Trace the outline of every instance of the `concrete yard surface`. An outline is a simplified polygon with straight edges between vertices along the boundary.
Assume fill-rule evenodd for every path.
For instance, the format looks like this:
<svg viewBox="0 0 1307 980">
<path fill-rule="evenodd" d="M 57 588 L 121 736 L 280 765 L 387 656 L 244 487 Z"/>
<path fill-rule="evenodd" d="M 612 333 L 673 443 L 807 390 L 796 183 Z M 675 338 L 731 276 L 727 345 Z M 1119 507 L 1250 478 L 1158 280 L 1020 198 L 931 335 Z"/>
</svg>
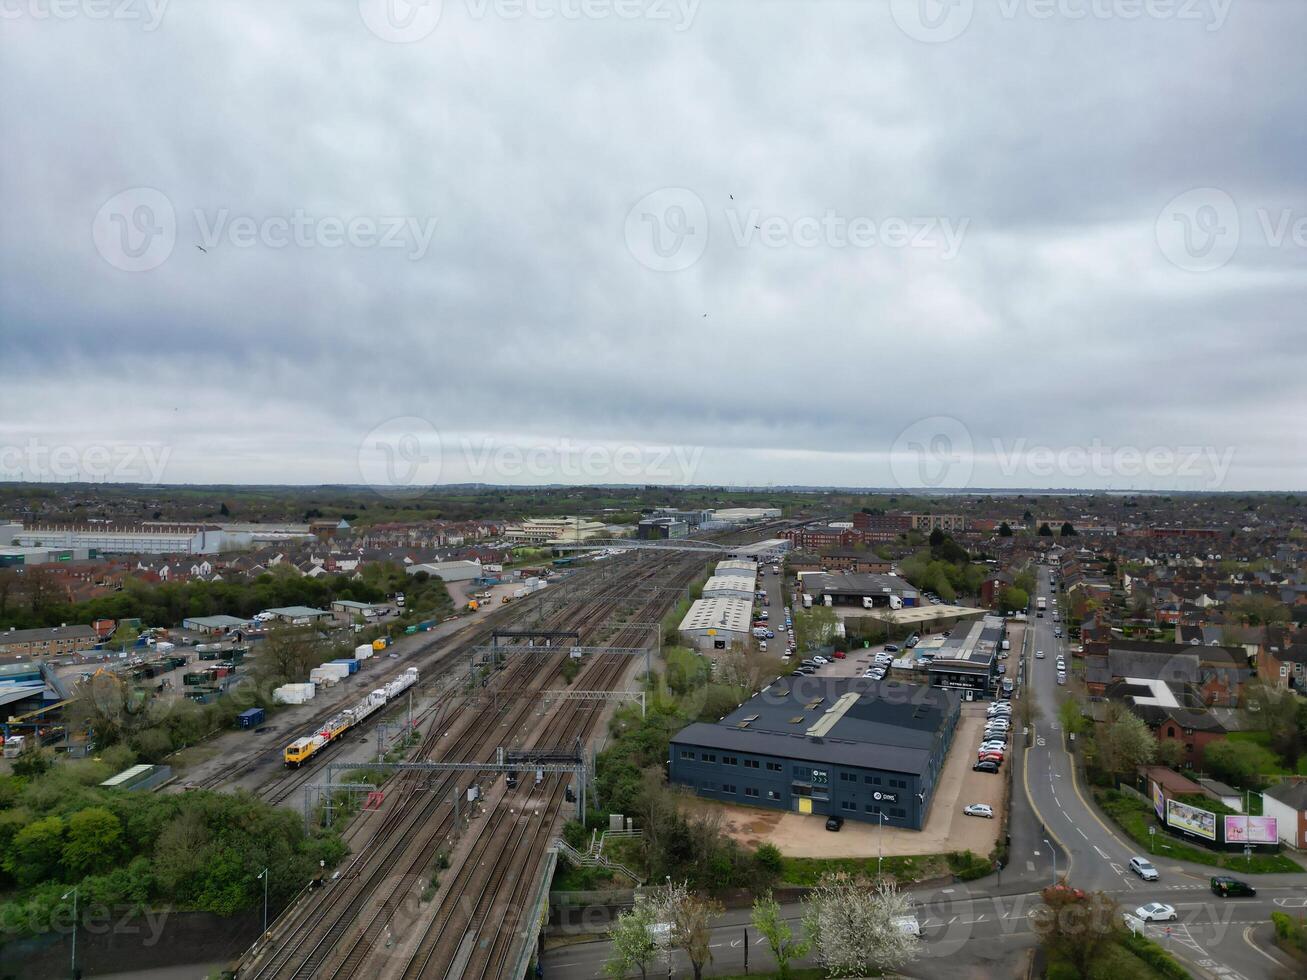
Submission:
<svg viewBox="0 0 1307 980">
<path fill-rule="evenodd" d="M 718 811 L 723 815 L 723 831 L 750 848 L 765 842 L 774 844 L 784 855 L 796 857 L 859 857 L 924 855 L 966 850 L 988 856 L 997 841 L 1000 823 L 1004 776 L 973 772 L 972 767 L 986 716 L 984 704 L 964 704 L 961 719 L 929 811 L 924 831 L 915 831 L 848 819 L 839 833 L 825 830 L 826 815 L 807 816 L 762 808 L 723 804 L 695 797 L 689 803 L 697 809 Z M 965 816 L 961 809 L 969 803 L 988 803 L 995 809 L 996 818 L 988 819 Z"/>
</svg>

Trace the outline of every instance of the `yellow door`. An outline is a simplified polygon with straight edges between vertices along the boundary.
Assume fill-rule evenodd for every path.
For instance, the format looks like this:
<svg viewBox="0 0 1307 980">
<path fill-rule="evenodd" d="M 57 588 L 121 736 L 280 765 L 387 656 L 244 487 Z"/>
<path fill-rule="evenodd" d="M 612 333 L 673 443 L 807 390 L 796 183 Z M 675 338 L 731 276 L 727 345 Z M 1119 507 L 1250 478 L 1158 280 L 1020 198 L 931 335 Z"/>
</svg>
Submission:
<svg viewBox="0 0 1307 980">
<path fill-rule="evenodd" d="M 799 805 L 799 812 L 802 814 L 812 814 L 812 802 L 811 798 L 805 797 L 800 797 L 798 801 Z"/>
</svg>

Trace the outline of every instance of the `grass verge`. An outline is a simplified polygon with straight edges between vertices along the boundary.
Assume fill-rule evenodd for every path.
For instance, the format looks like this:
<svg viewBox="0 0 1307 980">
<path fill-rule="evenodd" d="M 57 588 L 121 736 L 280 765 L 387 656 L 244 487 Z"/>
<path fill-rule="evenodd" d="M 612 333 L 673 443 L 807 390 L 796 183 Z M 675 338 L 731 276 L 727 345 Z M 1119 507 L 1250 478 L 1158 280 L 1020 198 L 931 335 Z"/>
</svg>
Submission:
<svg viewBox="0 0 1307 980">
<path fill-rule="evenodd" d="M 1300 873 L 1304 868 L 1290 859 L 1280 854 L 1257 854 L 1246 860 L 1241 854 L 1215 852 L 1189 845 L 1163 832 L 1155 835 L 1156 841 L 1152 843 L 1148 829 L 1153 821 L 1153 811 L 1147 803 L 1113 790 L 1094 788 L 1094 796 L 1100 808 L 1120 826 L 1132 840 L 1141 845 L 1143 852 L 1246 874 L 1283 873 Z"/>
</svg>

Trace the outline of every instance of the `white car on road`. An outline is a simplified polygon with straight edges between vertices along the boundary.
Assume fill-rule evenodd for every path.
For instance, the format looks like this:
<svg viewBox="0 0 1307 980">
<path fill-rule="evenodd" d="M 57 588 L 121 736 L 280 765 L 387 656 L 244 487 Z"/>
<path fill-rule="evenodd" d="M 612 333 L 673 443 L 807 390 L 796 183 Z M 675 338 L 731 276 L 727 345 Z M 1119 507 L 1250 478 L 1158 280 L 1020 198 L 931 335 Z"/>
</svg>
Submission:
<svg viewBox="0 0 1307 980">
<path fill-rule="evenodd" d="M 1148 860 L 1138 856 L 1133 856 L 1129 862 L 1129 868 L 1141 878 L 1146 881 L 1155 881 L 1159 879 L 1159 874 L 1157 870 Z"/>
<path fill-rule="evenodd" d="M 990 805 L 981 803 L 976 803 L 965 806 L 963 813 L 967 815 L 991 819 L 995 816 L 993 809 Z"/>
<path fill-rule="evenodd" d="M 1135 910 L 1134 915 L 1145 922 L 1154 921 L 1162 922 L 1167 921 L 1175 921 L 1178 917 L 1176 909 L 1170 905 L 1158 902 L 1154 902 L 1141 906 Z"/>
</svg>

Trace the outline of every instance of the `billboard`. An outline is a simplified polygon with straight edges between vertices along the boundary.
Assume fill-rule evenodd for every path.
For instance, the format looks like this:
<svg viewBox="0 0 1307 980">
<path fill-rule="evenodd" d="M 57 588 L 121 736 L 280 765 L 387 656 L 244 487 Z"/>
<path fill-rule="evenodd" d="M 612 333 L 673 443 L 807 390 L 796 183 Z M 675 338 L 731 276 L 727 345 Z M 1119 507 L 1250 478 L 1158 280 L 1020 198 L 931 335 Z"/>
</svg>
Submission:
<svg viewBox="0 0 1307 980">
<path fill-rule="evenodd" d="M 1212 840 L 1216 841 L 1216 817 L 1214 813 L 1184 804 L 1169 798 L 1166 802 L 1166 825 Z"/>
<path fill-rule="evenodd" d="M 1162 788 L 1159 783 L 1153 782 L 1153 801 L 1155 811 L 1159 820 L 1165 820 L 1165 799 Z"/>
<path fill-rule="evenodd" d="M 1226 843 L 1272 844 L 1278 842 L 1278 828 L 1276 818 L 1261 816 L 1230 816 L 1225 816 L 1225 837 Z"/>
</svg>

